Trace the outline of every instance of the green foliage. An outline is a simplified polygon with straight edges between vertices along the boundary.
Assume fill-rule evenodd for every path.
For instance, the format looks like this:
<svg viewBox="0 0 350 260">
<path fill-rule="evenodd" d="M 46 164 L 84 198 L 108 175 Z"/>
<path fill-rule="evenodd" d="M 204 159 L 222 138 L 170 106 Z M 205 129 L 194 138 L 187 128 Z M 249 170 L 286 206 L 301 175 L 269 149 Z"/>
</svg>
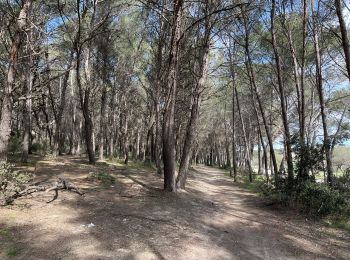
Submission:
<svg viewBox="0 0 350 260">
<path fill-rule="evenodd" d="M 329 221 L 327 221 L 327 223 L 329 227 L 342 229 L 347 231 L 350 232 L 350 221 L 349 217 L 347 218 L 340 218 L 332 219 Z"/>
<path fill-rule="evenodd" d="M 345 194 L 347 194 L 348 197 L 350 197 L 350 168 L 348 168 L 345 173 L 341 176 L 335 177 L 333 179 L 333 188 L 340 191 L 341 192 Z"/>
<path fill-rule="evenodd" d="M 297 201 L 301 206 L 303 211 L 313 216 L 323 217 L 332 214 L 340 214 L 347 210 L 349 206 L 344 198 L 340 192 L 336 190 L 332 189 L 328 186 L 324 184 L 318 184 L 308 181 L 307 181 L 298 186 L 298 191 L 299 189 Z"/>
<path fill-rule="evenodd" d="M 11 135 L 9 142 L 9 154 L 12 155 L 16 154 L 16 153 L 20 152 L 21 148 L 21 139 L 16 135 Z"/>
<path fill-rule="evenodd" d="M 4 162 L 0 162 L 0 204 L 6 204 L 11 196 L 12 195 L 24 189 L 25 185 L 33 179 L 33 177 L 31 174 L 19 172 L 13 168 L 13 165 Z"/>
<path fill-rule="evenodd" d="M 17 251 L 16 247 L 12 246 L 8 247 L 5 251 L 6 255 L 9 256 L 16 256 L 18 252 Z"/>
<path fill-rule="evenodd" d="M 8 229 L 0 229 L 0 241 L 0 245 L 3 249 L 4 252 L 6 256 L 16 256 L 18 253 L 18 251 L 13 241 L 14 239 L 13 235 L 11 233 Z M 1 242 L 2 241 L 4 241 L 4 243 Z"/>
<path fill-rule="evenodd" d="M 115 177 L 109 174 L 110 173 L 103 172 L 99 172 L 101 173 L 92 173 L 90 174 L 92 178 L 94 178 L 104 183 L 104 184 L 115 183 Z"/>
<path fill-rule="evenodd" d="M 262 191 L 261 187 L 266 184 L 266 180 L 264 176 L 253 174 L 253 182 L 251 182 L 249 181 L 249 177 L 248 175 L 244 175 L 238 176 L 238 180 L 239 186 L 251 192 L 258 193 L 262 192 Z"/>
<path fill-rule="evenodd" d="M 299 179 L 309 179 L 310 176 L 307 175 L 308 172 L 317 172 L 323 170 L 323 166 L 324 154 L 322 150 L 322 145 L 308 146 L 299 142 L 299 139 L 294 137 L 292 141 L 292 147 L 295 154 L 295 170 Z M 304 173 L 304 176 L 299 174 Z"/>
<path fill-rule="evenodd" d="M 45 155 L 49 154 L 50 152 L 51 154 L 51 148 L 49 144 L 45 141 L 42 143 L 33 143 L 31 146 L 31 151 L 34 153 L 39 153 Z"/>
</svg>

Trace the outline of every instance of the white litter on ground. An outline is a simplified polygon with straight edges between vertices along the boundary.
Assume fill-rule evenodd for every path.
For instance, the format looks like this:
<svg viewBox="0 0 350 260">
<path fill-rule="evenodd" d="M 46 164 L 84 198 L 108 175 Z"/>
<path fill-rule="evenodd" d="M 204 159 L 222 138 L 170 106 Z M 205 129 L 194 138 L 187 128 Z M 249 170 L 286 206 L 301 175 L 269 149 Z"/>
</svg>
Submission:
<svg viewBox="0 0 350 260">
<path fill-rule="evenodd" d="M 82 224 L 79 226 L 84 228 L 86 227 L 89 228 L 97 226 L 96 225 L 92 223 L 86 225 L 84 224 Z"/>
</svg>

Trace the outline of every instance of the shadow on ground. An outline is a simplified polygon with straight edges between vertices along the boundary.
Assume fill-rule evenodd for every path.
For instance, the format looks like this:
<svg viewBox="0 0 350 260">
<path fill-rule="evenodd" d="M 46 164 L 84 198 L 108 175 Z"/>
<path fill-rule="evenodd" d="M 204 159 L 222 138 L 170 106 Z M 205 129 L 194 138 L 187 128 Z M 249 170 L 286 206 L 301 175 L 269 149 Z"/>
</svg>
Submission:
<svg viewBox="0 0 350 260">
<path fill-rule="evenodd" d="M 54 161 L 39 161 L 36 170 L 36 181 L 43 182 L 53 180 L 59 176 L 73 182 L 85 192 L 85 196 L 63 191 L 52 203 L 46 203 L 52 194 L 37 194 L 31 198 L 19 199 L 14 205 L 0 210 L 0 258 L 19 259 L 287 259 L 346 259 L 350 254 L 350 237 L 342 232 L 324 228 L 316 223 L 309 222 L 292 212 L 282 211 L 272 207 L 268 207 L 266 201 L 234 185 L 231 179 L 223 175 L 221 171 L 205 167 L 197 167 L 189 178 L 187 191 L 176 194 L 166 193 L 161 190 L 162 180 L 154 173 L 147 170 L 122 168 L 101 164 L 94 166 L 86 165 L 84 159 L 64 156 Z M 108 185 L 89 179 L 89 172 L 106 171 L 116 177 L 116 183 Z M 8 256 L 8 247 L 14 248 L 13 256 Z M 94 227 L 88 227 L 92 222 Z"/>
</svg>

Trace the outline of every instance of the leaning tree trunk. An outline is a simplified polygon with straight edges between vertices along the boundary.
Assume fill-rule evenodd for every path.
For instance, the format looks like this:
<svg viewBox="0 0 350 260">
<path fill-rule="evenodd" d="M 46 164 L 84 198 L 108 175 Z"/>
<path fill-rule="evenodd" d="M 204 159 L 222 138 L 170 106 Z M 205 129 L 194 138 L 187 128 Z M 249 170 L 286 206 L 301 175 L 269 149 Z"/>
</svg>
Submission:
<svg viewBox="0 0 350 260">
<path fill-rule="evenodd" d="M 259 92 L 256 84 L 255 73 L 252 63 L 249 46 L 249 32 L 248 28 L 245 14 L 243 17 L 244 24 L 245 30 L 245 53 L 247 57 L 248 67 L 248 71 L 249 75 L 251 78 L 251 84 L 252 82 L 254 92 L 257 99 L 258 105 L 262 118 L 264 126 L 270 149 L 270 155 L 272 163 L 271 172 L 273 168 L 274 175 L 275 173 L 276 184 L 277 186 L 278 170 L 278 169 L 276 157 L 274 149 L 272 136 L 271 133 L 265 112 Z"/>
<path fill-rule="evenodd" d="M 179 173 L 177 180 L 178 187 L 184 189 L 185 187 L 185 183 L 187 178 L 190 161 L 192 154 L 193 143 L 195 140 L 195 135 L 197 128 L 197 124 L 199 115 L 199 111 L 201 100 L 201 96 L 200 91 L 205 87 L 207 75 L 208 67 L 209 42 L 209 31 L 208 34 L 208 38 L 206 41 L 202 56 L 202 60 L 200 62 L 200 72 L 201 76 L 198 83 L 195 88 L 191 112 L 186 134 L 180 162 Z"/>
<path fill-rule="evenodd" d="M 341 1 L 339 0 L 335 0 L 335 2 L 336 12 L 338 17 L 341 35 L 342 43 L 343 50 L 344 52 L 346 67 L 348 75 L 349 80 L 350 82 L 350 48 L 349 41 L 347 33 L 347 29 L 343 14 L 342 10 Z"/>
<path fill-rule="evenodd" d="M 196 94 L 196 96 L 193 101 L 190 118 L 188 125 L 181 157 L 179 170 L 179 174 L 177 180 L 177 187 L 183 189 L 185 188 L 185 184 L 187 179 L 189 165 L 190 163 L 190 159 L 192 155 L 192 149 L 193 143 L 195 139 L 195 134 L 197 126 L 198 116 L 200 103 L 200 99 L 199 94 Z"/>
<path fill-rule="evenodd" d="M 16 65 L 18 57 L 18 53 L 22 43 L 24 34 L 24 30 L 28 23 L 27 19 L 32 5 L 32 0 L 27 0 L 23 2 L 22 8 L 19 14 L 16 25 L 16 29 L 13 35 L 13 39 L 10 50 L 9 57 L 7 73 L 7 78 L 4 89 L 2 100 L 1 114 L 0 127 L 0 161 L 6 161 L 7 159 L 8 145 L 11 132 L 11 123 L 13 108 L 13 102 L 12 91 L 15 85 Z"/>
</svg>

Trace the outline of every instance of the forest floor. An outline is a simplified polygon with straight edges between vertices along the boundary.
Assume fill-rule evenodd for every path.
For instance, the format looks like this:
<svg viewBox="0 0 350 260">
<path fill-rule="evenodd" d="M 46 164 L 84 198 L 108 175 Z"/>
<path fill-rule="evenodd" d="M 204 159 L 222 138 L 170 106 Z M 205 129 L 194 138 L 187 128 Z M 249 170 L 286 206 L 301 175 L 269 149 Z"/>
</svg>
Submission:
<svg viewBox="0 0 350 260">
<path fill-rule="evenodd" d="M 163 180 L 150 169 L 115 166 L 105 163 L 100 163 L 95 166 L 90 166 L 80 158 L 64 156 L 57 159 L 38 160 L 35 166 L 26 168 L 35 171 L 35 181 L 54 181 L 58 176 L 69 180 L 85 192 L 84 197 L 70 191 L 59 191 L 58 197 L 53 200 L 54 192 L 35 193 L 30 197 L 17 199 L 14 204 L 0 209 L 0 259 L 138 259 L 142 260 L 155 259 L 316 259 L 350 259 L 350 235 L 344 231 L 325 227 L 320 223 L 308 219 L 292 211 L 279 207 L 264 199 L 239 187 L 221 171 L 217 169 L 200 166 L 191 171 L 186 190 L 175 194 L 166 193 L 161 190 Z M 90 177 L 92 173 L 108 173 L 115 177 L 115 183 L 104 184 Z"/>
</svg>

